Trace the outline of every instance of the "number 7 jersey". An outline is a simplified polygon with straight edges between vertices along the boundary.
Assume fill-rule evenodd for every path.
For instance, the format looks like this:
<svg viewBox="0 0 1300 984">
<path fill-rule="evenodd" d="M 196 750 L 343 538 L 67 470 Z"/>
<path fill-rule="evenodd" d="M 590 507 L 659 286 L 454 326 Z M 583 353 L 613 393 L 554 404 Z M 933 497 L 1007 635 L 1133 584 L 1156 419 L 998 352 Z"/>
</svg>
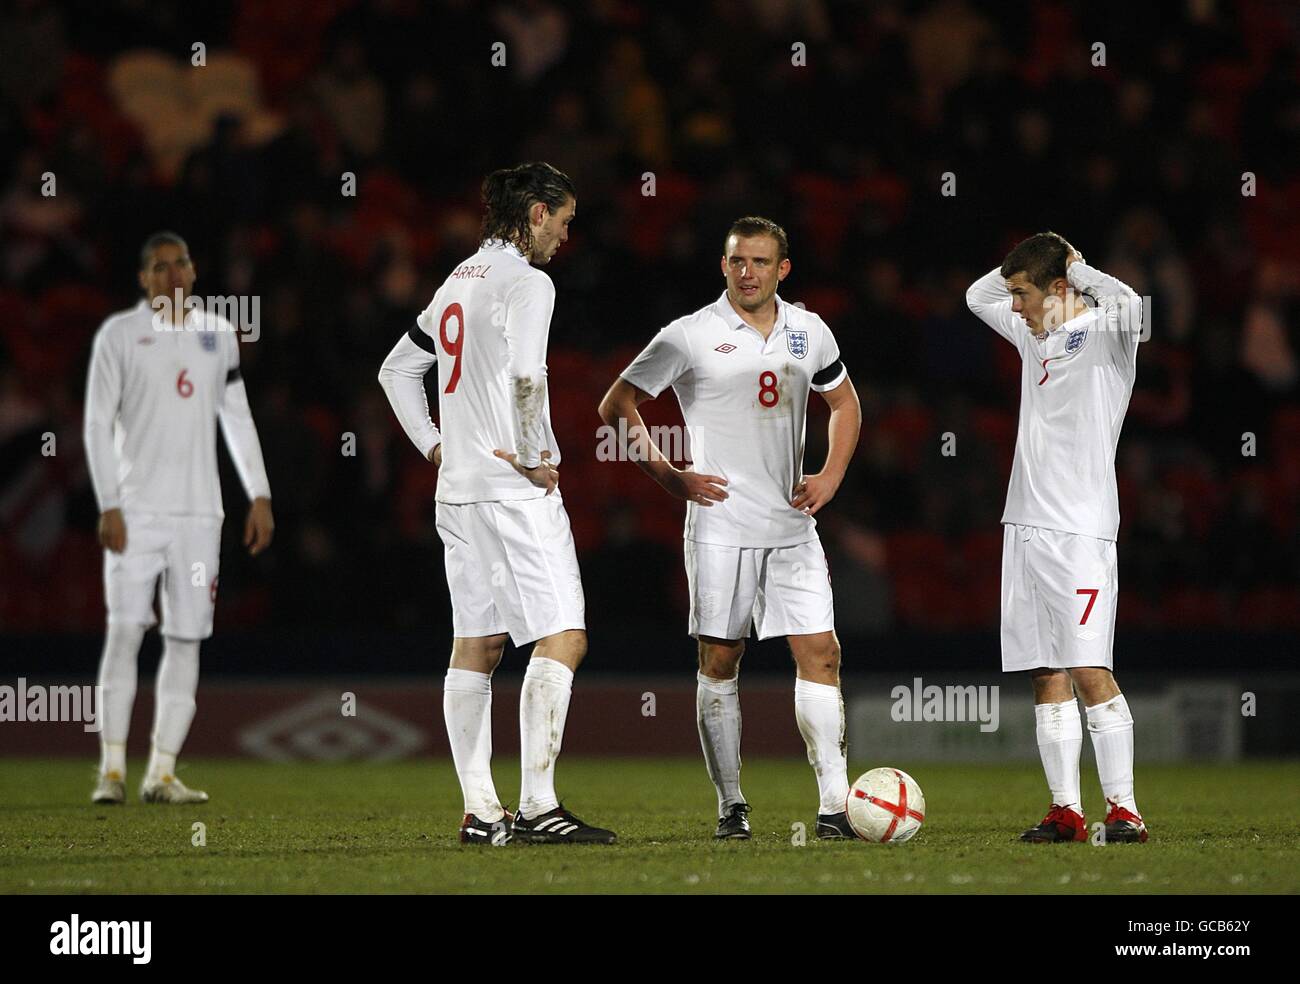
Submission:
<svg viewBox="0 0 1300 984">
<path fill-rule="evenodd" d="M 537 464 L 528 457 L 549 450 L 552 465 L 561 463 L 550 420 L 549 395 L 529 399 L 546 381 L 546 350 L 555 297 L 554 285 L 543 271 L 532 266 L 514 245 L 490 240 L 452 271 L 408 335 L 436 363 L 439 416 L 443 450 L 436 497 L 438 502 L 454 503 L 530 499 L 546 494 L 493 452 L 498 449 L 519 454 L 521 464 Z"/>
</svg>

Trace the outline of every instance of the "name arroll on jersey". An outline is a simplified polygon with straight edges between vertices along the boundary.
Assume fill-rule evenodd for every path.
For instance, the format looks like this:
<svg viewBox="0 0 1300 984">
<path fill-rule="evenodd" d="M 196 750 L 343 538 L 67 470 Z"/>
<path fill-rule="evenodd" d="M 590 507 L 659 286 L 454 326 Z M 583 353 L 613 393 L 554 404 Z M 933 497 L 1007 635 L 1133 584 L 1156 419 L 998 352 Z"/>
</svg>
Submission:
<svg viewBox="0 0 1300 984">
<path fill-rule="evenodd" d="M 490 240 L 452 272 L 407 335 L 398 342 L 380 369 L 379 379 L 405 432 L 425 457 L 441 442 L 443 450 L 436 491 L 436 501 L 457 504 L 537 498 L 546 493 L 493 453 L 497 449 L 516 452 L 521 466 L 536 467 L 542 451 L 550 451 L 550 464 L 559 465 L 561 457 L 551 426 L 545 359 L 556 290 L 547 274 L 531 265 L 514 245 Z M 437 363 L 440 433 L 429 417 L 422 377 Z"/>
<path fill-rule="evenodd" d="M 160 319 L 155 327 L 153 307 L 143 299 L 135 307 L 108 317 L 95 335 L 88 378 L 84 424 L 86 454 L 99 508 L 174 515 L 223 516 L 216 450 L 216 429 L 219 420 L 232 458 L 249 498 L 271 496 L 263 459 L 239 367 L 238 337 L 231 323 L 214 313 L 192 309 L 180 329 Z"/>
<path fill-rule="evenodd" d="M 1115 541 L 1120 521 L 1115 466 L 1116 448 L 1134 384 L 1142 320 L 1140 299 L 1130 287 L 1079 260 L 1067 267 L 1067 280 L 1076 291 L 1095 302 L 1095 307 L 1053 329 L 1041 340 L 1033 336 L 1024 320 L 1011 310 L 1012 302 L 998 268 L 976 281 L 967 292 L 968 307 L 1015 346 L 1022 355 L 1021 395 L 1017 440 L 1003 523 L 1044 528 Z"/>
<path fill-rule="evenodd" d="M 622 374 L 623 379 L 654 397 L 671 385 L 678 399 L 688 431 L 694 471 L 725 477 L 728 499 L 706 507 L 688 501 L 684 537 L 690 541 L 748 548 L 792 546 L 815 538 L 815 519 L 790 505 L 795 485 L 802 479 L 806 413 L 809 390 L 824 392 L 839 386 L 847 376 L 835 338 L 820 317 L 777 298 L 777 321 L 767 340 L 734 311 L 724 292 L 717 302 L 665 326 Z"/>
</svg>

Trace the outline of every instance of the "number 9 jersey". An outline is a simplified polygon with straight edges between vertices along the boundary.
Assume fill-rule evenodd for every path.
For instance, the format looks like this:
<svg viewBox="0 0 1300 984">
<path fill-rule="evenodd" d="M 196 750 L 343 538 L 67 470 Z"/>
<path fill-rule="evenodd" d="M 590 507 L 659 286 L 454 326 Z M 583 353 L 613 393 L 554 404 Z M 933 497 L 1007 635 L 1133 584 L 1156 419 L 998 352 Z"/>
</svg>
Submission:
<svg viewBox="0 0 1300 984">
<path fill-rule="evenodd" d="M 521 465 L 531 467 L 539 463 L 541 451 L 549 451 L 551 464 L 559 465 L 560 455 L 551 426 L 545 359 L 556 290 L 547 274 L 531 265 L 514 245 L 491 239 L 450 274 L 412 328 L 388 356 L 379 374 L 403 429 L 426 458 L 439 443 L 443 444 L 436 501 L 454 504 L 539 498 L 546 493 L 493 453 L 498 449 L 515 452 Z M 440 430 L 429 420 L 427 404 L 394 377 L 423 377 L 436 361 Z"/>
</svg>

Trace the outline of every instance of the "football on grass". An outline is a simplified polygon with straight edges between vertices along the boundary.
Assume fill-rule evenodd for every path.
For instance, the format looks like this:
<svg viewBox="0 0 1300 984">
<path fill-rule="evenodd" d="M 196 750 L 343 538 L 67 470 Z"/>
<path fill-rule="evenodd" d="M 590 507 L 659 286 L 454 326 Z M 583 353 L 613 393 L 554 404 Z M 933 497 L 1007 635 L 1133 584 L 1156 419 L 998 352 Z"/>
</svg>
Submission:
<svg viewBox="0 0 1300 984">
<path fill-rule="evenodd" d="M 925 808 L 924 796 L 919 786 L 912 777 L 898 769 L 884 767 L 871 770 L 859 777 L 851 786 L 847 802 L 847 814 L 850 825 L 863 840 L 880 843 L 899 843 L 907 841 L 919 831 L 924 820 Z"/>
</svg>

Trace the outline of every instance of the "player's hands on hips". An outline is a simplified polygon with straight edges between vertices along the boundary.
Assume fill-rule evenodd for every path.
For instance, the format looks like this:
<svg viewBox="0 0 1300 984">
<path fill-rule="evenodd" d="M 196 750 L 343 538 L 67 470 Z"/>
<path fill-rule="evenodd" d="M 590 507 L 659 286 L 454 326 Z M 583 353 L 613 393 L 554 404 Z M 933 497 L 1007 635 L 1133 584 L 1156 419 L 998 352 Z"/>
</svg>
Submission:
<svg viewBox="0 0 1300 984">
<path fill-rule="evenodd" d="M 274 522 L 269 498 L 260 497 L 253 500 L 250 506 L 246 521 L 243 542 L 249 550 L 250 555 L 255 556 L 262 552 L 271 542 L 274 529 Z"/>
<path fill-rule="evenodd" d="M 120 553 L 125 549 L 127 537 L 126 526 L 123 515 L 120 509 L 114 508 L 102 512 L 99 519 L 97 532 L 99 543 L 106 549 L 112 552 Z"/>
<path fill-rule="evenodd" d="M 824 472 L 805 476 L 802 482 L 795 487 L 791 505 L 806 515 L 812 516 L 832 499 L 840 486 L 842 478 Z"/>
<path fill-rule="evenodd" d="M 429 459 L 437 468 L 440 468 L 442 463 L 442 444 L 440 443 L 432 449 Z"/>
<path fill-rule="evenodd" d="M 546 489 L 546 495 L 551 494 L 558 486 L 558 469 L 550 463 L 551 453 L 545 450 L 540 453 L 540 464 L 532 468 L 525 468 L 517 462 L 517 454 L 495 449 L 493 455 L 509 462 L 515 470 L 529 480 L 534 486 Z"/>
<path fill-rule="evenodd" d="M 726 479 L 720 476 L 697 473 L 689 468 L 675 469 L 667 475 L 663 483 L 666 490 L 675 497 L 711 508 L 714 501 L 725 501 L 729 497 L 724 487 L 728 484 Z"/>
</svg>

